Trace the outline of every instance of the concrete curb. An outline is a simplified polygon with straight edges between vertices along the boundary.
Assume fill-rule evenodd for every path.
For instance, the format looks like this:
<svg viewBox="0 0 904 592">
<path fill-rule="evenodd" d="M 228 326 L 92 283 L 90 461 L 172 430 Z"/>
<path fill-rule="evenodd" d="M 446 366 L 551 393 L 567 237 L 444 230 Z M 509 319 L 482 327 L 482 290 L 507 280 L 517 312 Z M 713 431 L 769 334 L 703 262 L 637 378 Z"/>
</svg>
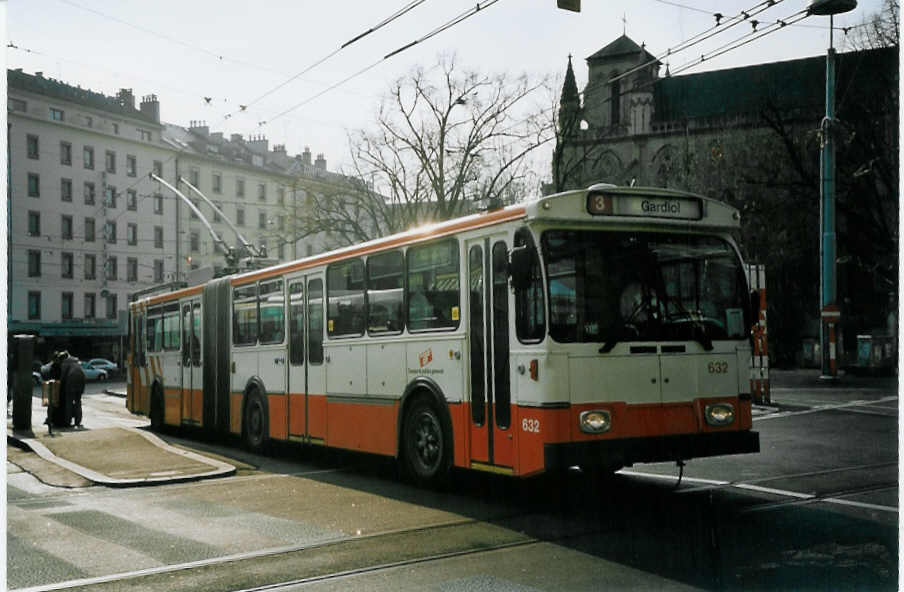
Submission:
<svg viewBox="0 0 904 592">
<path fill-rule="evenodd" d="M 108 395 L 122 398 L 126 398 L 126 396 L 127 396 L 125 392 L 116 391 L 111 389 L 105 389 L 103 392 Z"/>
<path fill-rule="evenodd" d="M 173 447 L 154 435 L 141 430 L 127 427 L 121 427 L 117 429 L 127 430 L 143 437 L 151 444 L 168 452 L 214 468 L 209 471 L 197 474 L 173 476 L 151 476 L 133 479 L 115 479 L 96 471 L 69 461 L 54 454 L 35 438 L 23 438 L 13 433 L 8 433 L 8 441 L 20 448 L 28 449 L 34 452 L 44 459 L 79 475 L 92 482 L 111 487 L 134 487 L 188 482 L 231 475 L 236 472 L 236 468 L 232 465 L 191 452 Z"/>
</svg>

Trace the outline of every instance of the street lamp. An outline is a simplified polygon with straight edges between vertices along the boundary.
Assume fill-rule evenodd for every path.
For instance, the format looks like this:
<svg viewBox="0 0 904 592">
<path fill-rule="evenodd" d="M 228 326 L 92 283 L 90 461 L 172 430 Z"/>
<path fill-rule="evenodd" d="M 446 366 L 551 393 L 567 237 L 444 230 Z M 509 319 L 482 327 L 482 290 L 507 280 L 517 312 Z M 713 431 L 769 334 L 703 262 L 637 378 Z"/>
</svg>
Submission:
<svg viewBox="0 0 904 592">
<path fill-rule="evenodd" d="M 821 224 L 821 329 L 820 334 L 822 366 L 822 379 L 837 380 L 837 355 L 836 350 L 837 332 L 840 322 L 841 312 L 837 303 L 835 269 L 836 260 L 835 203 L 835 152 L 833 139 L 835 68 L 835 51 L 833 45 L 833 24 L 834 16 L 854 9 L 857 5 L 856 0 L 812 0 L 808 9 L 808 14 L 813 15 L 830 16 L 830 39 L 826 62 L 825 116 L 821 124 L 821 182 L 820 186 L 821 200 L 820 216 Z"/>
</svg>

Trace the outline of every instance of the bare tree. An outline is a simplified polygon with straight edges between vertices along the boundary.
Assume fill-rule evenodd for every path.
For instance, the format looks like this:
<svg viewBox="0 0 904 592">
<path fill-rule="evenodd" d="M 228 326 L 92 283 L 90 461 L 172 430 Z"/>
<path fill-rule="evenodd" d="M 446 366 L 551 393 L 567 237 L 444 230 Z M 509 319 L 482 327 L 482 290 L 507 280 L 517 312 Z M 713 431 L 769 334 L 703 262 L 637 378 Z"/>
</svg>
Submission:
<svg viewBox="0 0 904 592">
<path fill-rule="evenodd" d="M 418 68 L 395 82 L 378 107 L 374 129 L 358 130 L 349 135 L 352 164 L 348 183 L 335 190 L 313 194 L 297 225 L 300 237 L 327 231 L 339 243 L 349 244 L 404 230 L 419 223 L 444 220 L 473 210 L 496 206 L 516 200 L 515 188 L 533 182 L 527 155 L 552 137 L 547 122 L 533 100 L 546 81 L 505 74 L 488 75 L 459 68 L 453 56 L 444 56 L 431 69 Z"/>
<path fill-rule="evenodd" d="M 884 0 L 882 7 L 879 11 L 871 15 L 861 24 L 849 30 L 845 30 L 845 45 L 854 50 L 874 49 L 899 46 L 899 25 L 900 11 L 899 0 Z"/>
</svg>

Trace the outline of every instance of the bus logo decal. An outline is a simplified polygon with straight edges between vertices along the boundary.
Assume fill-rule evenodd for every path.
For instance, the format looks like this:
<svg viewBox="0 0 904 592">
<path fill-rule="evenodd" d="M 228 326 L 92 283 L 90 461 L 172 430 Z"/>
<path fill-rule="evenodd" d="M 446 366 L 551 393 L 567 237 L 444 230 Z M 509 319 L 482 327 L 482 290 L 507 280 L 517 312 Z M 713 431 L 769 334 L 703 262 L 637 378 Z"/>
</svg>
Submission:
<svg viewBox="0 0 904 592">
<path fill-rule="evenodd" d="M 425 352 L 419 354 L 419 362 L 420 368 L 422 368 L 433 361 L 432 347 Z"/>
</svg>

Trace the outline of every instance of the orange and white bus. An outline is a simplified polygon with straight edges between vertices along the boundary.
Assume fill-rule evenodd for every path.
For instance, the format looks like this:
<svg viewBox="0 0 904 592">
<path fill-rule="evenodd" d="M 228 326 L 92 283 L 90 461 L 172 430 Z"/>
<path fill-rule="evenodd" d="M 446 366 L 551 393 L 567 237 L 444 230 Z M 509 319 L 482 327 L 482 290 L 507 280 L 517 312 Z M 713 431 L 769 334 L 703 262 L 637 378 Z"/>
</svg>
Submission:
<svg viewBox="0 0 904 592">
<path fill-rule="evenodd" d="M 751 431 L 750 330 L 758 315 L 731 232 L 739 227 L 739 211 L 715 200 L 673 190 L 599 185 L 439 223 L 366 243 L 137 300 L 131 304 L 128 409 L 149 416 L 153 427 L 193 425 L 207 431 L 238 435 L 255 451 L 271 440 L 285 440 L 393 456 L 418 483 L 442 479 L 452 466 L 523 476 L 574 466 L 611 470 L 641 462 L 680 461 L 698 457 L 759 451 L 758 433 Z"/>
</svg>

